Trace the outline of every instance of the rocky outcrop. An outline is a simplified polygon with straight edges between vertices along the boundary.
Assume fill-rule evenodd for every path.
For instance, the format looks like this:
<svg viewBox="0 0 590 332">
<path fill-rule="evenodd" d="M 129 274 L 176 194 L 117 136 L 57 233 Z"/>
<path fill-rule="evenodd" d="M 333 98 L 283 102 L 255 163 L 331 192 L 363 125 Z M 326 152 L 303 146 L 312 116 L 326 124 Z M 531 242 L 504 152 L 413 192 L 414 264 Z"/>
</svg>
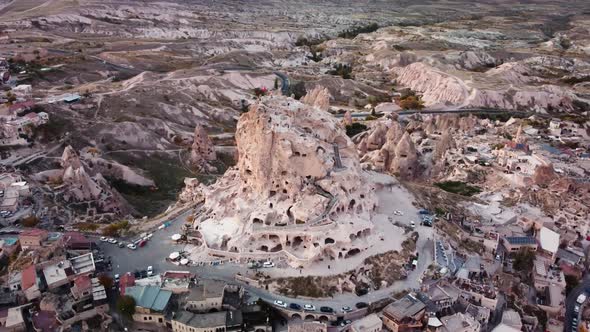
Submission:
<svg viewBox="0 0 590 332">
<path fill-rule="evenodd" d="M 334 117 L 320 109 L 324 104 L 320 103 L 313 107 L 289 98 L 269 96 L 254 104 L 239 119 L 235 137 L 239 156 L 237 165 L 229 170 L 213 185 L 206 187 L 189 183 L 192 194 L 204 197 L 203 205 L 195 221 L 195 227 L 201 234 L 207 247 L 214 249 L 245 254 L 268 252 L 271 248 L 292 258 L 298 264 L 327 253 L 334 258 L 342 257 L 337 248 L 344 246 L 361 250 L 364 246 L 354 240 L 371 231 L 370 215 L 375 207 L 376 199 L 361 169 L 355 146 L 347 136 L 343 127 Z M 329 235 L 321 227 L 330 227 Z M 185 189 L 184 199 L 191 200 Z"/>
<path fill-rule="evenodd" d="M 211 172 L 216 171 L 216 168 L 210 164 L 211 161 L 215 161 L 217 157 L 214 147 L 206 131 L 201 125 L 197 124 L 194 131 L 194 140 L 191 148 L 190 163 L 202 171 L 206 171 Z"/>
<path fill-rule="evenodd" d="M 126 215 L 133 212 L 133 210 L 122 196 L 114 189 L 110 185 L 103 175 L 99 171 L 99 160 L 95 158 L 88 160 L 81 158 L 71 146 L 67 146 L 64 150 L 60 161 L 61 169 L 50 170 L 38 173 L 34 177 L 36 180 L 52 184 L 60 184 L 60 188 L 56 189 L 57 197 L 61 198 L 68 203 L 81 203 L 85 206 L 92 207 L 96 213 L 107 213 L 119 215 Z M 124 172 L 125 166 L 121 165 L 122 166 L 120 175 L 129 179 L 135 178 L 138 183 L 153 185 L 153 181 L 142 177 L 128 169 L 129 172 Z M 112 168 L 110 175 L 114 175 L 116 170 Z M 127 173 L 125 177 L 122 173 Z"/>
<path fill-rule="evenodd" d="M 323 111 L 327 111 L 330 105 L 330 101 L 331 95 L 327 89 L 319 85 L 315 87 L 302 98 L 302 102 L 306 104 L 317 108 Z"/>
<path fill-rule="evenodd" d="M 537 185 L 546 187 L 552 182 L 557 179 L 557 175 L 555 172 L 552 163 L 547 165 L 541 165 L 537 166 L 533 175 L 533 182 Z"/>
<path fill-rule="evenodd" d="M 496 67 L 500 62 L 486 52 L 482 51 L 471 51 L 460 52 L 458 63 L 460 67 L 469 70 L 481 70 Z"/>
<path fill-rule="evenodd" d="M 361 162 L 365 168 L 378 171 L 384 171 L 405 179 L 415 178 L 419 171 L 418 153 L 408 132 L 403 129 L 398 121 L 385 119 L 374 124 L 370 131 L 365 134 L 358 142 L 358 149 L 361 156 Z M 417 122 L 416 126 L 421 126 Z"/>
<path fill-rule="evenodd" d="M 408 132 L 405 132 L 395 147 L 395 156 L 391 160 L 391 164 L 389 168 L 390 173 L 401 176 L 401 178 L 410 179 L 414 178 L 418 174 L 419 168 L 418 157 L 417 152 Z"/>
<path fill-rule="evenodd" d="M 516 64 L 506 64 L 484 74 L 491 79 L 502 81 L 494 89 L 475 86 L 471 86 L 458 77 L 448 74 L 424 63 L 417 62 L 404 67 L 391 70 L 396 74 L 398 83 L 422 94 L 422 99 L 427 107 L 436 108 L 456 108 L 460 107 L 489 108 L 512 110 L 524 109 L 538 111 L 546 111 L 556 109 L 572 111 L 577 108 L 577 104 L 580 100 L 572 91 L 565 87 L 548 84 L 537 86 L 522 86 L 515 89 L 514 84 L 523 83 L 526 78 L 518 77 L 512 77 L 518 71 L 512 67 Z M 506 74 L 501 73 L 509 68 Z"/>
</svg>

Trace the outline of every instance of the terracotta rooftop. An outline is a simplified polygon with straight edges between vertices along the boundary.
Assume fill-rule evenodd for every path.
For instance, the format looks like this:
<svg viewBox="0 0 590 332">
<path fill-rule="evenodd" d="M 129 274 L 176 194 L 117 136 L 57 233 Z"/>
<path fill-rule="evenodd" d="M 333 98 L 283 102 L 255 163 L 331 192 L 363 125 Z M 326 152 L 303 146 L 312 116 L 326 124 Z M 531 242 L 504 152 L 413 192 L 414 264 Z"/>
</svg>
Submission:
<svg viewBox="0 0 590 332">
<path fill-rule="evenodd" d="M 21 285 L 23 290 L 29 289 L 32 286 L 36 284 L 36 277 L 37 279 L 36 269 L 35 265 L 31 265 L 22 271 L 21 278 Z"/>
<path fill-rule="evenodd" d="M 41 229 L 35 228 L 31 229 L 29 229 L 24 231 L 20 233 L 20 236 L 37 236 L 46 235 L 47 233 L 47 231 Z"/>
<path fill-rule="evenodd" d="M 86 275 L 82 275 L 74 279 L 74 283 L 78 290 L 87 289 L 91 288 L 92 285 L 91 278 Z"/>
<path fill-rule="evenodd" d="M 119 285 L 120 289 L 120 294 L 123 295 L 125 294 L 125 289 L 126 287 L 130 287 L 135 285 L 135 278 L 133 274 L 128 272 L 120 277 Z"/>
</svg>

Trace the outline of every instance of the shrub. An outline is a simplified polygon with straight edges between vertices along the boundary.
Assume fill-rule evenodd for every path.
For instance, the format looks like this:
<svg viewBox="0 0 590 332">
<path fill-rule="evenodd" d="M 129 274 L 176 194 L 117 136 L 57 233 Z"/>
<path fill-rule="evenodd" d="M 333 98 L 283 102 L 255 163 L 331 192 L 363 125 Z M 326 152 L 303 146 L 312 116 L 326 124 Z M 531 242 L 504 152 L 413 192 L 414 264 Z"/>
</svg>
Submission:
<svg viewBox="0 0 590 332">
<path fill-rule="evenodd" d="M 345 79 L 351 79 L 352 77 L 352 65 L 346 64 L 339 64 L 341 63 L 334 65 L 333 69 L 329 71 L 328 70 L 328 74 L 338 76 L 340 76 Z"/>
<path fill-rule="evenodd" d="M 338 34 L 338 37 L 343 38 L 351 39 L 356 37 L 358 34 L 365 33 L 370 33 L 375 31 L 379 29 L 379 25 L 376 23 L 372 23 L 370 24 L 358 27 L 354 27 L 354 28 L 343 31 Z"/>
<path fill-rule="evenodd" d="M 457 181 L 446 181 L 444 182 L 435 183 L 435 187 L 436 186 L 445 191 L 457 194 L 464 196 L 471 196 L 480 192 L 482 192 L 480 188 L 475 186 L 471 186 L 463 182 Z"/>
<path fill-rule="evenodd" d="M 346 132 L 347 136 L 352 137 L 362 132 L 367 130 L 367 126 L 363 124 L 358 122 L 355 122 L 350 125 L 347 125 L 346 128 Z"/>
<path fill-rule="evenodd" d="M 298 100 L 307 94 L 307 91 L 304 82 L 301 81 L 296 83 L 289 86 L 289 95 L 294 95 L 294 98 Z"/>
<path fill-rule="evenodd" d="M 78 224 L 74 224 L 74 227 L 80 231 L 85 232 L 95 232 L 99 227 L 99 225 L 98 224 L 90 223 L 76 223 Z"/>
<path fill-rule="evenodd" d="M 399 105 L 402 108 L 408 110 L 412 109 L 413 110 L 420 110 L 424 108 L 424 104 L 420 96 L 418 96 L 410 95 L 400 100 Z"/>
<path fill-rule="evenodd" d="M 124 220 L 113 224 L 110 224 L 107 226 L 102 230 L 102 234 L 106 236 L 119 236 L 121 231 L 129 228 L 129 224 L 128 221 Z"/>
</svg>

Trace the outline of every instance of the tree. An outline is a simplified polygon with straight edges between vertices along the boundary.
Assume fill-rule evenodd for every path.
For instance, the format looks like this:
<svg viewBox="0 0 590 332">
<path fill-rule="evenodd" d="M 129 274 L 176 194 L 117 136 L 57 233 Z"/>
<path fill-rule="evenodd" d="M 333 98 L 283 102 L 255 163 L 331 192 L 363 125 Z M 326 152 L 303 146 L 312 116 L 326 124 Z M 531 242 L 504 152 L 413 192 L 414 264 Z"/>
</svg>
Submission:
<svg viewBox="0 0 590 332">
<path fill-rule="evenodd" d="M 533 267 L 536 254 L 535 251 L 528 248 L 523 248 L 517 252 L 514 258 L 513 268 L 518 271 L 527 273 L 531 271 Z"/>
<path fill-rule="evenodd" d="M 346 128 L 346 132 L 347 136 L 352 137 L 366 130 L 367 130 L 367 126 L 361 123 L 355 122 L 350 125 L 347 125 Z"/>
<path fill-rule="evenodd" d="M 23 227 L 32 227 L 36 226 L 39 222 L 39 220 L 36 216 L 32 215 L 33 216 L 29 216 L 22 219 L 21 220 L 20 222 Z"/>
<path fill-rule="evenodd" d="M 298 100 L 307 94 L 307 91 L 304 82 L 300 81 L 295 84 L 291 84 L 289 88 L 289 95 L 294 95 L 294 98 Z"/>
<path fill-rule="evenodd" d="M 127 317 L 131 317 L 135 312 L 135 308 L 136 304 L 134 298 L 130 296 L 126 295 L 125 295 L 121 297 L 120 297 L 116 305 L 118 311 L 123 315 Z"/>
<path fill-rule="evenodd" d="M 400 100 L 399 105 L 402 108 L 407 110 L 411 109 L 416 110 L 420 110 L 424 108 L 424 104 L 420 96 L 417 96 L 411 95 Z"/>
<path fill-rule="evenodd" d="M 576 276 L 572 275 L 565 275 L 566 289 L 566 296 L 568 296 L 571 291 L 572 290 L 579 284 L 579 280 Z"/>
<path fill-rule="evenodd" d="M 261 87 L 263 88 L 255 88 L 253 92 L 254 92 L 255 96 L 259 98 L 259 97 L 264 96 L 267 94 L 267 90 L 266 87 Z"/>
<path fill-rule="evenodd" d="M 113 287 L 114 283 L 113 279 L 109 276 L 105 274 L 102 274 L 98 276 L 98 280 L 101 285 L 105 287 L 105 289 L 110 289 Z"/>
</svg>

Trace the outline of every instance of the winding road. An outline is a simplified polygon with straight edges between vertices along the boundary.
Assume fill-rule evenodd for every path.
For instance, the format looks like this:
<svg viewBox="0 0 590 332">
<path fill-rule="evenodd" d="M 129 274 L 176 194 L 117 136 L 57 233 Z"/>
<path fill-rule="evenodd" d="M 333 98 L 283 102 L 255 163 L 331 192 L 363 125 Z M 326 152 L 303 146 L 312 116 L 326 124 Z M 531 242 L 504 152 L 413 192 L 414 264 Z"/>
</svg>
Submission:
<svg viewBox="0 0 590 332">
<path fill-rule="evenodd" d="M 97 243 L 106 256 L 110 256 L 112 261 L 113 274 L 121 274 L 138 270 L 143 270 L 152 265 L 157 273 L 169 270 L 187 270 L 197 274 L 200 278 L 217 280 L 240 285 L 251 294 L 271 303 L 278 299 L 287 303 L 312 304 L 319 308 L 323 306 L 328 306 L 338 311 L 344 306 L 354 307 L 356 303 L 363 302 L 372 303 L 390 297 L 392 293 L 403 290 L 420 288 L 422 274 L 432 262 L 433 251 L 432 228 L 418 225 L 417 230 L 421 235 L 418 239 L 417 246 L 420 257 L 417 268 L 409 273 L 407 279 L 395 282 L 392 286 L 369 292 L 361 297 L 351 293 L 340 294 L 331 298 L 312 299 L 290 298 L 248 285 L 235 279 L 236 273 L 253 277 L 256 272 L 241 265 L 231 264 L 199 266 L 186 266 L 180 267 L 166 261 L 165 259 L 172 251 L 180 251 L 184 248 L 184 244 L 177 244 L 171 241 L 171 236 L 176 233 L 180 233 L 182 225 L 187 217 L 192 211 L 189 210 L 170 220 L 172 222 L 170 227 L 160 230 L 154 231 L 152 239 L 143 247 L 133 251 L 126 248 L 119 248 L 115 245 L 104 242 Z"/>
</svg>

